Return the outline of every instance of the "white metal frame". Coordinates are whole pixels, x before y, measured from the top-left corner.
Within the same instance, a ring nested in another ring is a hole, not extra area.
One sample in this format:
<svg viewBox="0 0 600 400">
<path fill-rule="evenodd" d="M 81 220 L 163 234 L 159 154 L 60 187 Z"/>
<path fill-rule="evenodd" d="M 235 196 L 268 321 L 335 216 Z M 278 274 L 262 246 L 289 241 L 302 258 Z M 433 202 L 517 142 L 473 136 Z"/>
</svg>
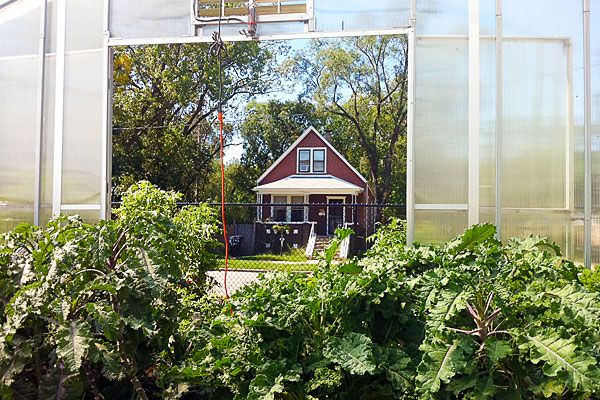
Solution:
<svg viewBox="0 0 600 400">
<path fill-rule="evenodd" d="M 34 225 L 40 225 L 41 220 L 40 216 L 41 210 L 42 186 L 42 164 L 44 124 L 45 79 L 46 43 L 46 38 L 47 0 L 40 0 L 40 33 L 38 78 L 37 120 L 35 150 L 34 205 L 34 217 L 33 221 Z"/>
<path fill-rule="evenodd" d="M 52 213 L 55 217 L 61 213 L 62 196 L 62 177 L 63 155 L 64 113 L 65 71 L 66 43 L 66 6 L 67 0 L 56 0 L 57 23 L 56 66 L 55 85 L 54 146 L 53 169 L 53 180 Z"/>
</svg>

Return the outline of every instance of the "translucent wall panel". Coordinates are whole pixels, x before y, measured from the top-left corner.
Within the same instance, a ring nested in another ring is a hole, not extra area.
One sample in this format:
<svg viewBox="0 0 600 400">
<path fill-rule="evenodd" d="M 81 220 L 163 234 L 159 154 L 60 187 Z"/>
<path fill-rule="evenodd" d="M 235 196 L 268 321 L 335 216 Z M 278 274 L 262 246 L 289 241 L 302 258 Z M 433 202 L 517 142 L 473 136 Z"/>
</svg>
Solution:
<svg viewBox="0 0 600 400">
<path fill-rule="evenodd" d="M 65 94 L 64 103 L 66 112 L 64 118 L 63 155 L 63 169 L 62 204 L 100 204 L 100 197 L 102 162 L 101 157 L 102 137 L 102 82 L 100 78 L 102 74 L 102 50 L 88 52 L 67 54 L 65 65 Z"/>
<path fill-rule="evenodd" d="M 19 222 L 33 222 L 33 204 L 35 153 L 35 140 L 39 118 L 37 116 L 39 88 L 39 35 L 40 17 L 39 2 L 32 0 L 23 0 L 4 7 L 0 10 L 0 220 L 0 232 L 14 228 Z"/>
<path fill-rule="evenodd" d="M 0 9 L 0 57 L 10 56 L 37 54 L 39 46 L 40 0 L 21 0 L 17 2 L 4 7 Z"/>
<path fill-rule="evenodd" d="M 504 113 L 503 131 L 502 186 L 503 208 L 551 208 L 569 210 L 570 169 L 570 132 L 568 108 L 570 91 L 567 85 L 567 58 L 568 50 L 562 41 L 541 42 L 505 41 L 503 57 L 504 91 L 503 109 Z"/>
<path fill-rule="evenodd" d="M 467 225 L 467 211 L 443 211 L 437 210 L 433 211 L 427 210 L 415 210 L 415 240 L 421 243 L 440 243 L 463 233 Z"/>
<path fill-rule="evenodd" d="M 496 49 L 495 40 L 491 39 L 482 39 L 480 43 L 480 123 L 480 180 L 479 184 L 480 196 L 480 222 L 486 222 L 495 223 L 496 187 L 496 98 L 497 94 L 496 77 Z"/>
<path fill-rule="evenodd" d="M 422 35 L 467 35 L 468 31 L 468 0 L 459 1 L 455 0 L 417 0 L 417 34 Z"/>
<path fill-rule="evenodd" d="M 66 29 L 65 83 L 64 92 L 64 117 L 62 175 L 62 205 L 81 204 L 100 204 L 101 173 L 103 168 L 102 156 L 103 124 L 102 94 L 103 54 L 102 18 L 104 7 L 103 3 L 96 0 L 67 0 Z M 88 26 L 83 26 L 83 20 Z"/>
<path fill-rule="evenodd" d="M 416 80 L 415 84 L 416 102 L 414 154 L 415 164 L 415 185 L 414 196 L 416 204 L 467 204 L 468 132 L 468 48 L 466 39 L 422 39 L 417 41 L 416 54 Z"/>
<path fill-rule="evenodd" d="M 315 0 L 314 4 L 315 10 L 315 26 L 317 31 L 336 31 L 353 30 L 378 29 L 408 26 L 410 23 L 410 16 L 411 0 L 381 0 L 369 2 L 362 0 L 345 0 L 343 3 L 338 0 Z"/>
<path fill-rule="evenodd" d="M 110 25 L 111 37 L 124 39 L 135 38 L 177 37 L 190 35 L 191 23 L 191 0 L 111 0 Z"/>
</svg>

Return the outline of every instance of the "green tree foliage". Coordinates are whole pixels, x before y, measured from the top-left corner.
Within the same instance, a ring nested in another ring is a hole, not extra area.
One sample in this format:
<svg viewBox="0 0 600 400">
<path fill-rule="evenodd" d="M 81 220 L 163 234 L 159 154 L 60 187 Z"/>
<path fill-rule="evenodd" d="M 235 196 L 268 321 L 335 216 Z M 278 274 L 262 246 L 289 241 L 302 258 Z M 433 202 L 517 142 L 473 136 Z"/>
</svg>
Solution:
<svg viewBox="0 0 600 400">
<path fill-rule="evenodd" d="M 188 201 L 202 199 L 219 151 L 219 136 L 216 114 L 218 106 L 219 83 L 217 58 L 209 53 L 210 43 L 197 43 L 115 48 L 114 58 L 113 185 L 118 192 L 138 180 L 148 180 L 166 189 L 180 191 Z M 231 43 L 223 68 L 223 97 L 226 111 L 235 102 L 254 94 L 263 93 L 275 78 L 272 67 L 274 48 L 256 43 Z M 226 140 L 231 137 L 232 127 L 226 125 Z"/>
<path fill-rule="evenodd" d="M 215 267 L 216 261 L 208 250 L 217 244 L 212 240 L 217 230 L 216 216 L 207 206 L 177 211 L 174 202 L 180 197 L 174 193 L 164 192 L 144 181 L 127 190 L 116 221 L 103 221 L 95 225 L 86 225 L 77 217 L 61 217 L 51 220 L 44 229 L 22 223 L 13 231 L 0 237 L 0 295 L 2 299 L 0 327 L 0 392 L 3 398 L 28 399 L 81 399 L 85 393 L 94 398 L 130 398 L 134 395 L 143 400 L 159 392 L 155 384 L 154 372 L 159 364 L 179 363 L 185 354 L 186 346 L 181 322 L 183 318 L 191 319 L 188 304 L 190 300 L 205 293 L 205 271 Z"/>
<path fill-rule="evenodd" d="M 511 239 L 505 246 L 495 239 L 495 228 L 491 225 L 475 226 L 459 237 L 443 245 L 405 247 L 401 224 L 395 223 L 376 237 L 374 246 L 367 256 L 337 268 L 325 259 L 313 276 L 271 274 L 237 292 L 221 313 L 216 312 L 195 330 L 196 340 L 186 363 L 163 372 L 166 381 L 174 381 L 184 373 L 189 381 L 210 386 L 215 398 L 256 399 L 382 399 L 405 398 L 434 399 L 528 399 L 543 398 L 600 399 L 600 295 L 585 288 L 579 280 L 581 268 L 562 258 L 559 249 L 547 240 L 532 236 L 521 240 Z"/>
<path fill-rule="evenodd" d="M 348 38 L 336 40 L 313 40 L 309 49 L 302 51 L 291 60 L 289 66 L 293 74 L 303 78 L 306 92 L 323 109 L 334 116 L 331 127 L 334 132 L 332 142 L 370 181 L 375 189 L 377 202 L 404 202 L 406 161 L 407 71 L 408 62 L 406 36 L 372 36 L 370 37 Z"/>
</svg>

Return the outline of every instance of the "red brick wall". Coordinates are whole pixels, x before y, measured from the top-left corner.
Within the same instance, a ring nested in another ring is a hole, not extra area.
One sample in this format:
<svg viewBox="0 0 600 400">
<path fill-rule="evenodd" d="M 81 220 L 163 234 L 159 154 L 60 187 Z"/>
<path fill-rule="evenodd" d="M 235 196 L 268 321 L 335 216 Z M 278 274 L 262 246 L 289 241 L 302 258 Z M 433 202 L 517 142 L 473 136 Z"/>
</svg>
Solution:
<svg viewBox="0 0 600 400">
<path fill-rule="evenodd" d="M 348 167 L 346 163 L 330 149 L 328 147 L 326 153 L 327 160 L 325 173 L 332 175 L 363 188 L 363 192 L 359 194 L 357 201 L 362 203 L 366 200 L 364 194 L 367 189 L 366 185 L 358 175 Z M 272 171 L 258 183 L 262 185 L 277 181 L 286 177 L 297 174 L 297 152 L 295 147 Z M 318 137 L 312 130 L 296 147 L 327 147 L 326 143 Z"/>
</svg>

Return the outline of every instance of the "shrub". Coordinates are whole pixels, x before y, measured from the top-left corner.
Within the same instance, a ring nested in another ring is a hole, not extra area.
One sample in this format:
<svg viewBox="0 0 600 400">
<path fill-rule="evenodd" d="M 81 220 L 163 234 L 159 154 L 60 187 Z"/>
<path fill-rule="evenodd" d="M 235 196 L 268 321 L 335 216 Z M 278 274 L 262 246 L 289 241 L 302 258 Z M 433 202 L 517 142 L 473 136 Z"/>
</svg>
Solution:
<svg viewBox="0 0 600 400">
<path fill-rule="evenodd" d="M 376 237 L 374 247 L 366 257 L 338 268 L 323 262 L 313 276 L 286 274 L 271 274 L 237 292 L 219 314 L 213 310 L 214 319 L 200 322 L 189 360 L 165 372 L 166 377 L 209 386 L 222 399 L 226 392 L 237 399 L 381 399 L 391 398 L 474 399 L 499 398 L 597 398 L 599 389 L 600 297 L 583 286 L 579 280 L 580 268 L 562 258 L 559 249 L 547 240 L 532 236 L 522 240 L 511 239 L 505 246 L 497 242 L 493 225 L 475 226 L 456 239 L 440 246 L 404 246 L 400 227 L 396 225 Z"/>
<path fill-rule="evenodd" d="M 158 363 L 178 363 L 185 354 L 186 346 L 181 333 L 181 309 L 189 298 L 200 296 L 205 290 L 204 272 L 214 266 L 215 260 L 206 250 L 217 227 L 215 215 L 207 208 L 175 210 L 176 194 L 162 191 L 146 182 L 142 182 L 127 190 L 116 221 L 102 221 L 95 225 L 84 224 L 78 217 L 60 217 L 52 220 L 43 228 L 23 224 L 0 239 L 0 295 L 3 300 L 0 327 L 0 391 L 3 397 L 50 399 L 81 398 L 85 392 L 97 399 L 104 397 L 130 397 L 134 394 L 143 399 L 156 390 L 154 378 Z"/>
</svg>

